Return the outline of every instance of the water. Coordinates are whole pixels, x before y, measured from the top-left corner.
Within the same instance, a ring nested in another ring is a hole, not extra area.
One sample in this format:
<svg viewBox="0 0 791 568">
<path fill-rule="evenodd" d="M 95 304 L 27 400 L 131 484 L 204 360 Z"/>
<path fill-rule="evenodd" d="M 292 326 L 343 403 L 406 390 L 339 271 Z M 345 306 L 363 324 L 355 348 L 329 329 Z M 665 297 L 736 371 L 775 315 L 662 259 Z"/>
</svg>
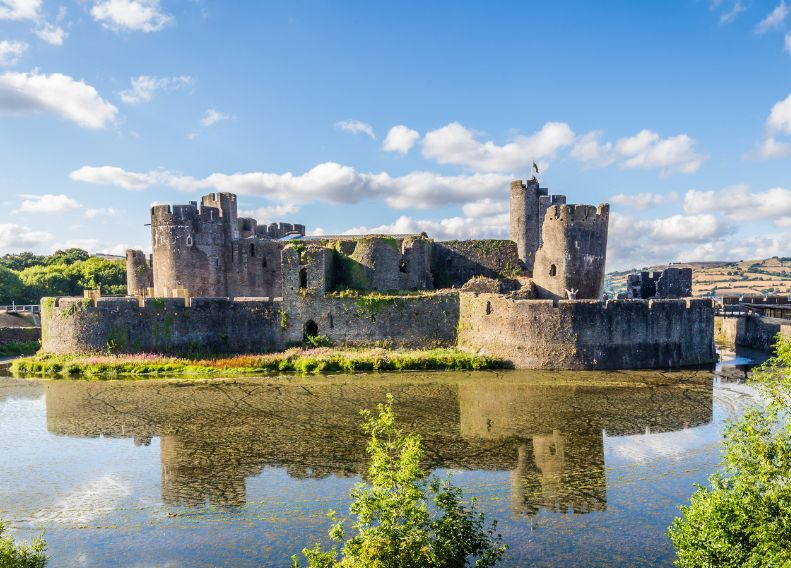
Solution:
<svg viewBox="0 0 791 568">
<path fill-rule="evenodd" d="M 505 566 L 671 566 L 674 553 L 665 533 L 678 508 L 718 465 L 723 421 L 752 400 L 752 392 L 738 381 L 727 382 L 708 372 L 511 372 L 417 373 L 297 378 L 261 378 L 201 381 L 167 380 L 124 382 L 28 381 L 0 378 L 0 516 L 8 522 L 15 537 L 27 539 L 44 532 L 52 566 L 287 566 L 289 555 L 327 535 L 326 509 L 348 510 L 348 492 L 366 470 L 365 437 L 358 427 L 360 408 L 370 408 L 393 392 L 401 425 L 422 435 L 428 467 L 441 475 L 451 474 L 468 496 L 475 495 L 489 518 L 494 519 L 510 547 Z"/>
</svg>

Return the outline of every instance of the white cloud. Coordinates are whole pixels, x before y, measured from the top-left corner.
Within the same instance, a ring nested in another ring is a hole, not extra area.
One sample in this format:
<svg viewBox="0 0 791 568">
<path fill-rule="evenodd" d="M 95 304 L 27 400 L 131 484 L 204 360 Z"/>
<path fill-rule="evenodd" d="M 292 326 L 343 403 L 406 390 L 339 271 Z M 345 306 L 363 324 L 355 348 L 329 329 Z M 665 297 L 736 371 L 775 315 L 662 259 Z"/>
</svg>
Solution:
<svg viewBox="0 0 791 568">
<path fill-rule="evenodd" d="M 62 213 L 67 211 L 82 208 L 81 204 L 75 200 L 63 194 L 46 194 L 42 195 L 23 195 L 23 200 L 19 207 L 19 212 L 32 213 Z"/>
<path fill-rule="evenodd" d="M 789 12 L 788 8 L 784 1 L 781 1 L 779 5 L 762 20 L 755 28 L 757 33 L 762 34 L 772 29 L 776 29 L 782 26 Z"/>
<path fill-rule="evenodd" d="M 253 210 L 239 210 L 239 217 L 250 217 L 263 222 L 267 222 L 278 221 L 290 215 L 294 215 L 299 211 L 299 207 L 292 204 L 283 204 L 258 208 Z"/>
<path fill-rule="evenodd" d="M 302 203 L 314 201 L 337 203 L 355 203 L 365 199 L 383 198 L 391 208 L 425 208 L 454 203 L 461 203 L 505 194 L 511 177 L 500 174 L 481 174 L 444 176 L 429 172 L 413 172 L 396 178 L 386 173 L 360 173 L 351 167 L 328 161 L 318 165 L 303 174 L 254 172 L 229 174 L 215 173 L 201 179 L 160 170 L 143 173 L 130 172 L 114 166 L 85 166 L 70 173 L 71 179 L 101 185 L 113 185 L 130 190 L 140 190 L 155 186 L 165 186 L 184 191 L 214 190 L 231 192 L 243 195 L 258 195 L 283 203 Z"/>
<path fill-rule="evenodd" d="M 434 160 L 441 164 L 453 164 L 462 165 L 476 171 L 527 171 L 532 167 L 532 162 L 552 158 L 558 150 L 574 142 L 574 134 L 568 124 L 559 122 L 548 122 L 540 130 L 529 136 L 520 135 L 514 138 L 512 142 L 499 146 L 492 141 L 481 142 L 475 139 L 474 133 L 455 121 L 439 129 L 427 132 L 423 140 L 423 156 Z"/>
<path fill-rule="evenodd" d="M 791 93 L 786 98 L 774 104 L 767 119 L 766 126 L 769 132 L 774 133 L 779 132 L 791 134 Z"/>
<path fill-rule="evenodd" d="M 570 155 L 590 167 L 603 167 L 617 162 L 620 167 L 630 169 L 660 169 L 663 176 L 673 173 L 692 173 L 698 170 L 705 157 L 694 152 L 695 141 L 687 135 L 683 134 L 663 139 L 655 132 L 645 129 L 633 136 L 622 138 L 613 143 L 600 143 L 601 131 L 594 131 L 579 137 Z"/>
<path fill-rule="evenodd" d="M 683 262 L 698 261 L 737 260 L 768 258 L 774 256 L 784 256 L 788 254 L 788 244 L 791 240 L 791 233 L 781 233 L 741 236 L 726 240 L 716 240 L 707 243 L 703 243 L 691 248 L 686 248 L 678 253 L 678 260 Z"/>
<path fill-rule="evenodd" d="M 95 219 L 101 217 L 115 217 L 120 214 L 120 210 L 111 207 L 109 208 L 86 208 L 84 212 L 84 216 L 89 219 Z"/>
<path fill-rule="evenodd" d="M 104 166 L 98 167 L 88 166 L 84 166 L 70 173 L 69 176 L 72 180 L 101 185 L 112 185 L 120 187 L 127 190 L 144 190 L 154 185 L 163 184 L 161 180 L 164 173 L 156 171 L 145 174 L 124 171 L 122 168 L 111 166 Z"/>
<path fill-rule="evenodd" d="M 128 104 L 138 104 L 151 101 L 158 90 L 167 91 L 172 91 L 189 86 L 192 82 L 192 77 L 186 76 L 164 77 L 160 78 L 152 76 L 141 75 L 130 80 L 130 88 L 119 93 L 122 100 Z M 206 112 L 216 112 L 211 109 Z"/>
<path fill-rule="evenodd" d="M 667 194 L 647 193 L 629 194 L 629 195 L 621 193 L 615 195 L 610 198 L 610 202 L 614 204 L 628 206 L 643 209 L 650 207 L 663 205 L 678 200 L 678 193 L 672 192 Z"/>
<path fill-rule="evenodd" d="M 41 6 L 41 0 L 0 0 L 0 20 L 35 20 L 39 18 L 39 10 Z"/>
<path fill-rule="evenodd" d="M 62 27 L 48 23 L 42 22 L 34 31 L 35 35 L 44 41 L 52 45 L 60 46 L 68 36 L 68 34 Z"/>
<path fill-rule="evenodd" d="M 724 24 L 732 22 L 738 15 L 746 10 L 746 8 L 740 0 L 736 0 L 733 4 L 731 9 L 720 16 L 720 23 Z"/>
<path fill-rule="evenodd" d="M 439 219 L 415 219 L 409 216 L 401 216 L 392 223 L 375 226 L 360 226 L 349 229 L 343 233 L 353 235 L 360 234 L 418 234 L 424 232 L 438 240 L 490 238 L 498 237 L 503 238 L 507 236 L 508 220 L 507 213 L 487 218 L 455 217 Z"/>
<path fill-rule="evenodd" d="M 706 191 L 690 190 L 685 194 L 684 207 L 685 212 L 692 214 L 715 212 L 722 212 L 727 218 L 738 221 L 771 220 L 783 223 L 786 218 L 791 218 L 791 190 L 780 187 L 772 188 L 764 192 L 750 192 L 748 185 L 740 184 L 715 191 Z"/>
<path fill-rule="evenodd" d="M 761 143 L 756 156 L 761 159 L 765 159 L 782 158 L 791 155 L 791 144 L 779 141 L 773 136 L 769 136 Z"/>
<path fill-rule="evenodd" d="M 73 248 L 80 248 L 92 254 L 107 254 L 119 256 L 125 256 L 127 249 L 135 249 L 147 251 L 149 248 L 136 245 L 131 245 L 123 243 L 110 243 L 105 240 L 101 240 L 89 238 L 83 239 L 74 239 L 58 242 L 50 246 L 52 251 Z"/>
<path fill-rule="evenodd" d="M 96 21 L 101 23 L 104 27 L 117 31 L 131 30 L 135 31 L 152 32 L 160 30 L 173 21 L 173 17 L 161 11 L 159 5 L 159 0 L 103 0 L 96 3 L 91 10 L 91 14 Z"/>
<path fill-rule="evenodd" d="M 11 66 L 16 64 L 29 47 L 27 43 L 19 41 L 9 40 L 0 41 L 0 66 Z"/>
<path fill-rule="evenodd" d="M 209 127 L 213 125 L 218 122 L 226 120 L 230 120 L 232 116 L 228 114 L 222 113 L 218 111 L 213 108 L 209 108 L 201 119 L 200 122 L 203 127 Z"/>
<path fill-rule="evenodd" d="M 466 217 L 475 218 L 486 217 L 509 212 L 509 206 L 507 200 L 494 200 L 490 198 L 471 202 L 464 204 L 462 208 L 463 212 Z"/>
<path fill-rule="evenodd" d="M 41 74 L 35 70 L 30 73 L 7 72 L 0 75 L 0 112 L 11 113 L 50 112 L 86 128 L 103 128 L 114 121 L 117 111 L 116 107 L 101 98 L 95 88 L 83 82 L 59 73 Z"/>
<path fill-rule="evenodd" d="M 791 54 L 791 32 L 787 32 L 784 38 L 784 48 L 787 53 Z"/>
<path fill-rule="evenodd" d="M 355 134 L 364 133 L 372 139 L 376 139 L 376 137 L 373 128 L 370 124 L 356 120 L 343 120 L 335 123 L 335 126 L 340 129 Z"/>
<path fill-rule="evenodd" d="M 5 250 L 10 249 L 18 250 L 27 247 L 34 247 L 52 239 L 53 237 L 50 233 L 42 231 L 37 231 L 25 226 L 14 224 L 0 224 L 0 248 Z"/>
<path fill-rule="evenodd" d="M 420 138 L 420 134 L 415 130 L 411 129 L 404 125 L 397 125 L 390 129 L 383 143 L 382 149 L 389 152 L 398 152 L 406 155 L 409 151 Z"/>
</svg>

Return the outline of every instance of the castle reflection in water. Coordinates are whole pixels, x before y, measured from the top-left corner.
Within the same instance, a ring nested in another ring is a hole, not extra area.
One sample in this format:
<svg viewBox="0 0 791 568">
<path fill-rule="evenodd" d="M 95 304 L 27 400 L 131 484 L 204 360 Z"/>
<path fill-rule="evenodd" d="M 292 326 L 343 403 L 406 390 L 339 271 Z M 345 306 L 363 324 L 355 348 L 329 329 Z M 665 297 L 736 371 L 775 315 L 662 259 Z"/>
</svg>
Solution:
<svg viewBox="0 0 791 568">
<path fill-rule="evenodd" d="M 162 500 L 169 505 L 198 506 L 202 505 L 239 506 L 246 502 L 246 479 L 268 467 L 284 467 L 291 477 L 364 476 L 367 466 L 366 437 L 359 427 L 361 408 L 371 408 L 392 392 L 401 426 L 421 434 L 428 468 L 510 471 L 510 499 L 512 515 L 534 515 L 540 510 L 580 513 L 607 510 L 604 437 L 675 431 L 711 422 L 713 397 L 711 374 L 642 372 L 601 373 L 515 372 L 503 373 L 351 376 L 193 381 L 98 382 L 51 381 L 46 386 L 47 423 L 50 433 L 69 436 L 129 438 L 146 446 L 155 436 L 160 438 Z"/>
</svg>

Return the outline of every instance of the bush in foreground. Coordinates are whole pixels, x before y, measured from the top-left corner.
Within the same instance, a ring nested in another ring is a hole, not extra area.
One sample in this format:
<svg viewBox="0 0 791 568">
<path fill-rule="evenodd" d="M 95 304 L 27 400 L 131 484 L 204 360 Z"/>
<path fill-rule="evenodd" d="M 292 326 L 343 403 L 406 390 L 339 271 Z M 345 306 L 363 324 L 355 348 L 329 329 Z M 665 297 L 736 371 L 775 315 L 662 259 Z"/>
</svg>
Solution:
<svg viewBox="0 0 791 568">
<path fill-rule="evenodd" d="M 710 487 L 698 486 L 689 506 L 682 507 L 682 517 L 674 519 L 668 533 L 677 551 L 676 565 L 684 567 L 791 567 L 791 422 L 788 417 L 791 406 L 791 338 L 779 338 L 776 356 L 754 372 L 751 380 L 756 386 L 767 404 L 749 408 L 741 419 L 731 423 L 726 431 L 724 443 L 725 455 L 723 472 L 709 477 Z"/>
<path fill-rule="evenodd" d="M 42 539 L 36 538 L 31 545 L 24 544 L 16 544 L 10 537 L 4 536 L 5 526 L 0 521 L 0 568 L 43 568 L 46 564 L 47 558 L 44 552 L 46 545 Z"/>
<path fill-rule="evenodd" d="M 476 567 L 494 566 L 505 554 L 506 548 L 494 522 L 487 526 L 483 513 L 477 512 L 474 498 L 469 505 L 462 502 L 462 490 L 445 481 L 433 476 L 427 480 L 419 464 L 423 454 L 419 436 L 404 433 L 396 427 L 395 414 L 392 408 L 393 397 L 388 393 L 387 403 L 378 405 L 378 416 L 374 418 L 369 411 L 363 411 L 364 420 L 362 427 L 371 437 L 366 451 L 370 456 L 369 474 L 370 484 L 358 484 L 351 492 L 350 515 L 356 518 L 352 525 L 355 535 L 346 540 L 343 522 L 333 510 L 328 514 L 335 523 L 329 531 L 330 538 L 344 546 L 324 551 L 319 543 L 302 551 L 310 568 L 352 567 L 437 568 L 463 567 L 473 560 Z M 292 568 L 301 566 L 295 554 L 292 558 Z"/>
</svg>

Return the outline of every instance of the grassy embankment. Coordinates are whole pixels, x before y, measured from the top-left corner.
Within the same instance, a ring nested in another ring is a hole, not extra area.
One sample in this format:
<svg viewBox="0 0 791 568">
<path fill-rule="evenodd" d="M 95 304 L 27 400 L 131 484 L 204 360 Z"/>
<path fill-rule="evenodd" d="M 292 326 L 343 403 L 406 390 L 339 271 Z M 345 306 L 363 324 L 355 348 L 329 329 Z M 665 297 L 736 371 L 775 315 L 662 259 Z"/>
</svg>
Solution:
<svg viewBox="0 0 791 568">
<path fill-rule="evenodd" d="M 0 345 L 0 357 L 35 354 L 41 346 L 39 341 L 33 341 L 31 342 L 9 343 Z"/>
<path fill-rule="evenodd" d="M 18 376 L 36 376 L 99 379 L 128 378 L 143 378 L 161 376 L 231 376 L 282 373 L 295 373 L 302 374 L 328 372 L 433 370 L 482 370 L 506 367 L 505 361 L 451 349 L 408 350 L 319 348 L 313 349 L 294 348 L 280 353 L 230 356 L 221 358 L 183 358 L 152 354 L 114 355 L 41 355 L 15 360 L 11 366 L 11 372 Z"/>
</svg>

